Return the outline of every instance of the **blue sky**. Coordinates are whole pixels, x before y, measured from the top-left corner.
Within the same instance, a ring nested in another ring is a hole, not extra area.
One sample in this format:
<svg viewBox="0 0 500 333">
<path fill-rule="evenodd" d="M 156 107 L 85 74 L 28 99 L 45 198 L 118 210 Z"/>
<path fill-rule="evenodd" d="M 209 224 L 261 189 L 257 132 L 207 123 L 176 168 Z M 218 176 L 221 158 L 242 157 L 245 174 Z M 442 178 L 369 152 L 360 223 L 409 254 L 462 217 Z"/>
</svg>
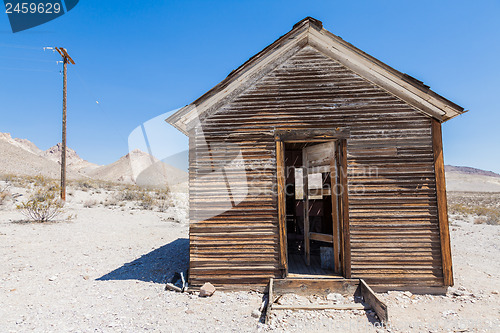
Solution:
<svg viewBox="0 0 500 333">
<path fill-rule="evenodd" d="M 50 51 L 43 51 L 43 46 L 63 46 L 77 63 L 69 68 L 68 89 L 68 144 L 84 158 L 99 164 L 111 163 L 128 152 L 128 136 L 137 127 L 155 117 L 188 104 L 211 88 L 250 57 L 291 29 L 293 24 L 307 16 L 312 16 L 322 21 L 325 28 L 384 62 L 423 81 L 438 93 L 472 111 L 443 124 L 445 163 L 470 166 L 500 172 L 500 154 L 497 146 L 500 141 L 498 96 L 500 92 L 500 2 L 493 0 L 485 1 L 247 1 L 156 1 L 82 0 L 72 11 L 55 20 L 35 28 L 12 34 L 6 14 L 0 13 L 0 132 L 10 132 L 14 136 L 31 140 L 44 150 L 60 141 L 61 95 L 61 65 L 55 64 L 60 57 Z M 166 145 L 178 148 L 188 144 L 182 137 L 172 133 L 172 139 Z"/>
</svg>

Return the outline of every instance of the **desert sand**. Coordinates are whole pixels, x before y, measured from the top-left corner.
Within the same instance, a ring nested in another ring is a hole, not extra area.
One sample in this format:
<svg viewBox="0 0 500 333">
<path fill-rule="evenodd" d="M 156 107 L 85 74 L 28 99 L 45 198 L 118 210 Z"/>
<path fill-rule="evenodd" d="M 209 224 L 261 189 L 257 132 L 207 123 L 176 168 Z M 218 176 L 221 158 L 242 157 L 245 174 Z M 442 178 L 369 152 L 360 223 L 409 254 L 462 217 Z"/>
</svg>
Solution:
<svg viewBox="0 0 500 333">
<path fill-rule="evenodd" d="M 376 328 L 379 323 L 369 311 L 287 311 L 272 314 L 270 324 L 266 325 L 255 315 L 266 295 L 256 292 L 223 292 L 219 290 L 210 298 L 201 298 L 194 294 L 165 291 L 165 282 L 175 272 L 186 271 L 188 262 L 187 194 L 183 191 L 172 194 L 172 204 L 165 212 L 139 209 L 133 202 L 111 202 L 117 195 L 111 190 L 83 190 L 70 188 L 62 221 L 42 224 L 21 222 L 25 219 L 14 207 L 15 202 L 27 197 L 27 189 L 11 186 L 10 193 L 23 195 L 9 200 L 0 208 L 0 304 L 0 332 L 254 332 L 258 331 L 303 332 L 498 332 L 500 328 L 500 280 L 499 243 L 500 229 L 497 225 L 473 224 L 473 217 L 460 215 L 452 218 L 451 229 L 453 251 L 455 286 L 444 296 L 416 295 L 400 292 L 379 294 L 389 307 L 390 322 L 388 327 Z M 63 219 L 68 215 L 75 216 L 70 222 Z"/>
</svg>

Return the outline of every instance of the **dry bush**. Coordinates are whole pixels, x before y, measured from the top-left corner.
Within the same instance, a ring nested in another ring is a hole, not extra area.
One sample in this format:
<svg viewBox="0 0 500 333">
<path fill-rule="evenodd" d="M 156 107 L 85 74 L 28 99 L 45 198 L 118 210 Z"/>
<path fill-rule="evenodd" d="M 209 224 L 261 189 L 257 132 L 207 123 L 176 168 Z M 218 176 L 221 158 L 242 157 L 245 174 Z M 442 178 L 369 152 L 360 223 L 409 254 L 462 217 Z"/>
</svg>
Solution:
<svg viewBox="0 0 500 333">
<path fill-rule="evenodd" d="M 118 201 L 117 199 L 113 197 L 114 198 L 108 199 L 109 198 L 105 199 L 105 200 L 103 204 L 106 207 L 112 206 L 116 206 L 118 205 Z"/>
<path fill-rule="evenodd" d="M 157 209 L 161 212 L 164 212 L 171 204 L 170 193 L 168 189 L 150 188 L 142 188 L 135 186 L 128 185 L 122 187 L 124 188 L 115 195 L 115 199 L 123 204 L 124 201 L 129 201 L 136 202 L 137 206 L 142 209 L 149 210 Z"/>
<path fill-rule="evenodd" d="M 95 183 L 90 180 L 79 180 L 77 181 L 71 182 L 72 186 L 78 190 L 80 190 L 86 192 L 89 190 L 94 189 L 96 188 Z"/>
<path fill-rule="evenodd" d="M 474 216 L 474 223 L 479 224 L 500 225 L 500 193 L 463 192 L 448 192 L 448 209 L 450 214 L 455 214 L 465 216 Z"/>
<path fill-rule="evenodd" d="M 83 207 L 86 208 L 91 208 L 97 205 L 97 204 L 96 200 L 90 199 L 89 199 L 84 202 L 83 203 Z"/>
<path fill-rule="evenodd" d="M 116 199 L 120 201 L 134 201 L 138 199 L 140 191 L 136 189 L 132 190 L 133 189 L 124 189 L 126 190 L 119 191 L 119 192 L 115 194 Z"/>
<path fill-rule="evenodd" d="M 64 202 L 59 197 L 59 193 L 57 187 L 43 186 L 35 190 L 35 192 L 30 195 L 28 201 L 17 205 L 17 209 L 31 221 L 43 223 L 53 220 L 61 214 L 63 213 Z"/>
<path fill-rule="evenodd" d="M 160 212 L 165 212 L 171 205 L 172 207 L 172 201 L 171 197 L 170 192 L 167 187 L 167 189 L 158 190 L 154 192 L 155 194 L 156 206 Z"/>
<path fill-rule="evenodd" d="M 141 194 L 140 198 L 138 201 L 139 206 L 143 209 L 148 210 L 152 210 L 154 207 L 156 202 L 154 198 L 146 191 L 143 191 Z"/>
<path fill-rule="evenodd" d="M 11 196 L 11 194 L 9 189 L 10 185 L 6 184 L 8 185 L 0 185 L 0 208 Z"/>
<path fill-rule="evenodd" d="M 115 183 L 111 182 L 92 179 L 79 179 L 77 180 L 72 180 L 68 181 L 68 185 L 77 190 L 80 190 L 86 192 L 90 190 L 94 190 L 94 192 L 105 190 L 110 190 L 108 191 L 114 190 L 120 187 L 120 184 Z"/>
</svg>

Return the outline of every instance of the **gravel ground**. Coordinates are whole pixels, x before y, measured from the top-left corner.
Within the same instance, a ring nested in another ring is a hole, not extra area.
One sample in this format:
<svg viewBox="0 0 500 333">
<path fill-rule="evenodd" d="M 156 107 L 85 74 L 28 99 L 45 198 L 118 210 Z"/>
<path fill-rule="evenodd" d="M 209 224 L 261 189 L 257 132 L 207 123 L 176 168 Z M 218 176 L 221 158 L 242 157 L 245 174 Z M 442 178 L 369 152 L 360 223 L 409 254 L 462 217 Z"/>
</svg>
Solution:
<svg viewBox="0 0 500 333">
<path fill-rule="evenodd" d="M 251 314 L 261 306 L 263 295 L 255 292 L 217 292 L 211 298 L 201 298 L 194 294 L 182 294 L 164 290 L 165 279 L 174 272 L 186 270 L 188 262 L 188 229 L 180 211 L 174 210 L 164 213 L 149 211 L 132 210 L 127 207 L 100 207 L 84 208 L 83 203 L 90 194 L 76 191 L 68 204 L 67 213 L 78 216 L 71 221 L 45 224 L 17 223 L 23 217 L 9 205 L 0 209 L 0 254 L 2 261 L 0 268 L 0 332 L 246 332 L 267 331 L 290 332 L 495 332 L 500 331 L 500 284 L 499 240 L 500 226 L 476 225 L 466 221 L 454 221 L 451 226 L 455 281 L 457 285 L 445 296 L 415 295 L 399 292 L 391 292 L 379 295 L 389 306 L 390 326 L 379 329 L 373 313 L 364 311 L 283 311 L 273 314 L 270 326 L 266 326 Z"/>
</svg>

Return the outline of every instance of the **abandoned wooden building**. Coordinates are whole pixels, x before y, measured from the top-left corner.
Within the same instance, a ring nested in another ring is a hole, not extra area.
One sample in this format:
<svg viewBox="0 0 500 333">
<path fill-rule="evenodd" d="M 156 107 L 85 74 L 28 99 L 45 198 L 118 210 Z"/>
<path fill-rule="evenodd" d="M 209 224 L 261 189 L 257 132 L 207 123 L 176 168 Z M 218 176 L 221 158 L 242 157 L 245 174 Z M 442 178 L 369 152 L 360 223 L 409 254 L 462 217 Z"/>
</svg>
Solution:
<svg viewBox="0 0 500 333">
<path fill-rule="evenodd" d="M 211 90 L 166 120 L 189 137 L 190 239 L 189 281 L 193 286 L 209 282 L 215 285 L 236 288 L 265 286 L 271 278 L 361 278 L 378 290 L 398 289 L 441 290 L 453 282 L 442 147 L 441 123 L 463 113 L 464 109 L 432 91 L 421 82 L 388 66 L 324 29 L 320 21 L 309 17 L 294 25 L 293 29 L 247 61 Z"/>
</svg>

